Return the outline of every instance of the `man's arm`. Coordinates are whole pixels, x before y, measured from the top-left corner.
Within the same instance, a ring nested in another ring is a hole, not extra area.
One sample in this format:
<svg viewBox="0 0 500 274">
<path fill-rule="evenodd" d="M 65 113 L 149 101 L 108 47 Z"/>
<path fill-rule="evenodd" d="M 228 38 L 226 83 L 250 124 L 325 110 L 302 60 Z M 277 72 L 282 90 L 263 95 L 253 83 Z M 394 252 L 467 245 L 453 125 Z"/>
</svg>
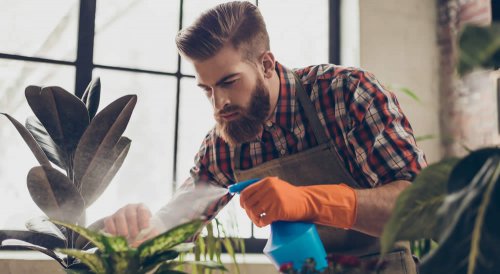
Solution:
<svg viewBox="0 0 500 274">
<path fill-rule="evenodd" d="M 396 200 L 400 193 L 409 186 L 412 184 L 409 181 L 399 180 L 371 189 L 355 189 L 357 198 L 357 216 L 352 229 L 359 231 L 372 236 L 378 237 L 382 234 L 385 223 L 389 220 L 395 205 Z"/>
</svg>

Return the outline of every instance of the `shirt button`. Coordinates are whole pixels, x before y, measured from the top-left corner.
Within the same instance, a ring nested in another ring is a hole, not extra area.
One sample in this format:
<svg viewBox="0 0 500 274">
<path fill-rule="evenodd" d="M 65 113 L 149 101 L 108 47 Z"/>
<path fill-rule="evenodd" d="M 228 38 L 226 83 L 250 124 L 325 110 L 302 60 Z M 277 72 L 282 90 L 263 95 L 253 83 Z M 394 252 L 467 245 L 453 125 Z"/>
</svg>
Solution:
<svg viewBox="0 0 500 274">
<path fill-rule="evenodd" d="M 282 149 L 280 152 L 281 155 L 285 155 L 286 151 L 285 149 Z"/>
</svg>

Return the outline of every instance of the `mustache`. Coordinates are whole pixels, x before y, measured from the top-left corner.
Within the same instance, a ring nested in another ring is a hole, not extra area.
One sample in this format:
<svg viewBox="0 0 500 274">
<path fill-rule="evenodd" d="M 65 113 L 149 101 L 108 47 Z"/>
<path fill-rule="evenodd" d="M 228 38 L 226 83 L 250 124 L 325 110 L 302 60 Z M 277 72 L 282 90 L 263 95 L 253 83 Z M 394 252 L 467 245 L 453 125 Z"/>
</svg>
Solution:
<svg viewBox="0 0 500 274">
<path fill-rule="evenodd" d="M 225 107 L 224 108 L 216 113 L 217 115 L 218 116 L 223 115 L 234 112 L 239 111 L 241 108 L 237 106 L 234 105 L 230 105 Z"/>
</svg>

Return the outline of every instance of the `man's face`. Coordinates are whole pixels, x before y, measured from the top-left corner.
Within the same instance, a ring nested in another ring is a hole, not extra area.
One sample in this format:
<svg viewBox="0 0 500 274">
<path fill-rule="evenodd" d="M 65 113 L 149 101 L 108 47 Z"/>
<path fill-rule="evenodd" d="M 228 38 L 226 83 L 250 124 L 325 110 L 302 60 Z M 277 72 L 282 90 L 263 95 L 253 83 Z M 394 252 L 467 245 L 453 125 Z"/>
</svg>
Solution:
<svg viewBox="0 0 500 274">
<path fill-rule="evenodd" d="M 246 142 L 251 141 L 261 134 L 264 123 L 269 113 L 270 106 L 269 91 L 262 74 L 258 71 L 256 66 L 247 62 L 242 58 L 241 53 L 230 46 L 227 46 L 222 49 L 213 57 L 207 60 L 200 62 L 193 62 L 197 75 L 198 85 L 204 90 L 214 109 L 214 115 L 217 122 L 216 127 L 218 133 L 225 141 L 232 145 L 240 144 Z"/>
</svg>

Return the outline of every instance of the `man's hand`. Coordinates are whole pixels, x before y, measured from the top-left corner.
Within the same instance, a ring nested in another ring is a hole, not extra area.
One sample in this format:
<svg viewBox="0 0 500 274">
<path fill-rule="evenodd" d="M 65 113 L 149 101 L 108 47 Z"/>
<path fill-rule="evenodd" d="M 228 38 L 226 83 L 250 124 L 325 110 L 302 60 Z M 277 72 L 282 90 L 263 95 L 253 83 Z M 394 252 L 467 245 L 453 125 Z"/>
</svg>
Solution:
<svg viewBox="0 0 500 274">
<path fill-rule="evenodd" d="M 137 246 L 144 241 L 155 236 L 159 233 L 154 227 L 150 227 L 150 223 L 152 214 L 148 208 L 143 204 L 128 204 L 120 209 L 112 215 L 107 217 L 104 219 L 105 231 L 114 235 L 118 235 L 126 237 L 129 242 L 133 246 Z"/>
<path fill-rule="evenodd" d="M 356 214 L 356 192 L 351 188 L 344 184 L 315 185 L 307 186 L 295 186 L 276 177 L 267 177 L 242 191 L 240 197 L 240 203 L 250 218 L 257 226 L 262 227 L 279 220 L 286 221 L 309 221 L 320 224 L 344 228 L 351 228 L 355 222 Z"/>
</svg>

